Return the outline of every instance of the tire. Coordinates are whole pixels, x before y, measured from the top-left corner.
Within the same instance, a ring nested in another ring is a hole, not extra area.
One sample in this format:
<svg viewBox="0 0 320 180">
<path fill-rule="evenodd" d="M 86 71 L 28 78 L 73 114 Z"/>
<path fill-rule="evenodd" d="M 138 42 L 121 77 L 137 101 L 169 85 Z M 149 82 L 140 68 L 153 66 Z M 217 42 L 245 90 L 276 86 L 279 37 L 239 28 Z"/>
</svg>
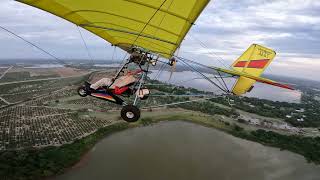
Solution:
<svg viewBox="0 0 320 180">
<path fill-rule="evenodd" d="M 86 97 L 87 95 L 87 93 L 84 86 L 79 86 L 81 87 L 78 87 L 77 91 L 78 95 L 82 97 Z"/>
<path fill-rule="evenodd" d="M 123 107 L 121 111 L 121 115 L 122 119 L 128 122 L 135 122 L 139 120 L 140 116 L 140 112 L 139 108 L 135 107 L 137 106 L 131 105 L 127 105 Z"/>
</svg>

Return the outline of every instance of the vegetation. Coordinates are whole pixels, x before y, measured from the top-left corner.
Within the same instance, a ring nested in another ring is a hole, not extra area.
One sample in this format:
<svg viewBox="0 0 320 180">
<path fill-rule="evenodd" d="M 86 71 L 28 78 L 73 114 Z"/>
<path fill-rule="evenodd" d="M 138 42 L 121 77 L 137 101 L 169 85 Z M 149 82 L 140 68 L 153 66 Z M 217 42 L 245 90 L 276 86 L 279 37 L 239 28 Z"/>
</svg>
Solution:
<svg viewBox="0 0 320 180">
<path fill-rule="evenodd" d="M 196 102 L 184 104 L 179 105 L 179 107 L 190 110 L 198 111 L 204 113 L 212 115 L 218 114 L 220 115 L 224 115 L 230 117 L 237 117 L 240 115 L 234 110 L 236 109 L 228 108 L 230 109 L 220 107 L 209 101 L 205 101 L 203 102 Z"/>
<path fill-rule="evenodd" d="M 243 131 L 243 130 L 238 128 L 234 128 L 234 129 L 231 133 L 232 135 L 252 141 L 253 141 L 266 145 L 280 148 L 282 150 L 287 150 L 301 155 L 305 157 L 308 162 L 312 162 L 316 164 L 320 164 L 320 137 L 306 137 L 294 135 L 283 135 L 272 131 L 268 131 L 262 130 L 262 129 L 250 132 Z"/>
<path fill-rule="evenodd" d="M 51 78 L 60 77 L 57 75 L 53 75 L 55 74 L 50 75 L 46 75 L 32 76 L 31 77 L 30 72 L 24 71 L 20 71 L 22 72 L 10 72 L 6 73 L 4 77 L 1 80 L 0 78 L 0 82 L 4 82 L 21 81 L 27 80 L 42 79 Z"/>
<path fill-rule="evenodd" d="M 320 101 L 315 99 L 316 95 L 320 97 L 320 92 L 309 88 L 301 88 L 302 92 L 301 103 L 294 103 L 274 101 L 249 97 L 244 97 L 234 96 L 230 97 L 232 104 L 225 97 L 219 97 L 209 100 L 212 102 L 218 103 L 227 106 L 231 107 L 231 104 L 233 108 L 256 114 L 267 117 L 285 119 L 285 121 L 292 125 L 296 127 L 320 127 Z M 213 93 L 200 91 L 196 89 L 192 88 L 179 87 L 168 84 L 162 83 L 153 79 L 149 82 L 156 85 L 151 87 L 164 93 L 169 93 L 175 95 L 179 95 L 184 94 L 188 95 L 197 94 L 211 95 Z M 217 114 L 222 114 L 227 115 L 231 113 L 226 110 L 215 106 Z M 193 108 L 185 106 L 179 106 L 187 109 L 200 108 L 206 108 L 204 107 L 199 107 L 197 103 L 192 103 Z M 206 110 L 202 109 L 199 111 L 212 114 L 214 110 Z M 299 112 L 302 108 L 304 112 Z"/>
<path fill-rule="evenodd" d="M 283 135 L 272 131 L 268 131 L 260 129 L 255 131 L 246 131 L 240 126 L 236 124 L 225 123 L 209 118 L 202 117 L 198 115 L 196 116 L 188 116 L 184 116 L 160 117 L 142 119 L 141 121 L 144 125 L 148 125 L 159 121 L 166 120 L 164 121 L 171 120 L 182 120 L 199 124 L 206 126 L 213 127 L 224 131 L 234 136 L 256 142 L 266 145 L 279 148 L 282 150 L 287 150 L 304 156 L 309 163 L 311 162 L 316 164 L 320 164 L 320 137 L 307 137 L 295 135 Z"/>
<path fill-rule="evenodd" d="M 80 160 L 81 156 L 87 152 L 98 140 L 114 132 L 124 130 L 130 127 L 135 127 L 141 125 L 146 126 L 160 121 L 183 120 L 219 129 L 238 137 L 261 143 L 267 145 L 277 147 L 283 150 L 288 150 L 302 155 L 310 162 L 320 164 L 320 138 L 305 137 L 299 136 L 289 136 L 263 130 L 247 132 L 240 125 L 226 123 L 222 121 L 218 121 L 207 115 L 189 112 L 188 114 L 160 116 L 142 118 L 140 121 L 134 124 L 121 123 L 117 123 L 100 129 L 95 133 L 73 143 L 57 147 L 48 147 L 41 149 L 30 149 L 0 152 L 0 177 L 3 177 L 7 179 L 27 179 L 39 179 L 57 174 L 60 174 Z"/>
<path fill-rule="evenodd" d="M 71 144 L 67 144 L 59 147 L 48 147 L 40 149 L 30 148 L 30 149 L 11 151 L 6 151 L 0 152 L 0 175 L 1 179 L 8 179 L 13 180 L 17 179 L 22 180 L 32 180 L 39 179 L 61 173 L 65 171 L 69 167 L 70 167 L 80 160 L 82 155 L 86 153 L 96 142 L 107 135 L 109 135 L 114 132 L 126 129 L 129 127 L 127 123 L 118 123 L 100 129 L 95 133 L 75 142 Z"/>
<path fill-rule="evenodd" d="M 40 96 L 53 92 L 66 87 L 66 86 L 77 85 L 78 85 L 88 78 L 89 74 L 85 76 L 81 77 L 73 77 L 61 79 L 51 80 L 39 81 L 25 82 L 0 85 L 0 93 L 1 97 L 11 103 L 17 103 L 27 101 Z"/>
<path fill-rule="evenodd" d="M 296 127 L 320 127 L 320 102 L 314 99 L 315 94 L 304 92 L 302 96 L 302 103 L 293 103 L 273 101 L 255 98 L 233 96 L 231 98 L 234 102 L 233 107 L 237 109 L 267 117 L 278 118 L 285 119 L 285 121 Z M 228 106 L 231 106 L 226 99 L 222 97 L 221 97 L 210 100 L 211 101 Z M 302 121 L 298 121 L 298 119 L 303 119 Z"/>
<path fill-rule="evenodd" d="M 231 97 L 235 104 L 231 107 L 227 100 L 223 97 L 213 99 L 209 101 L 202 101 L 172 106 L 192 110 L 189 114 L 175 115 L 169 114 L 165 116 L 155 116 L 143 118 L 137 123 L 130 125 L 124 122 L 110 125 L 100 128 L 94 133 L 81 139 L 76 140 L 71 144 L 67 144 L 57 147 L 50 146 L 41 149 L 33 148 L 29 148 L 21 150 L 0 151 L 0 177 L 4 179 L 39 179 L 64 172 L 66 168 L 70 167 L 80 160 L 81 156 L 87 152 L 98 140 L 114 132 L 141 125 L 146 126 L 159 121 L 166 120 L 183 120 L 200 124 L 222 130 L 238 137 L 287 150 L 303 155 L 309 161 L 320 165 L 320 138 L 305 137 L 299 136 L 289 136 L 262 130 L 252 131 L 248 132 L 241 127 L 244 120 L 239 119 L 239 123 L 232 123 L 214 120 L 212 115 L 218 114 L 231 117 L 235 117 L 239 116 L 235 108 L 268 117 L 285 118 L 289 113 L 292 117 L 285 120 L 295 126 L 306 127 L 320 127 L 319 113 L 320 111 L 319 101 L 314 101 L 315 92 L 307 92 L 303 95 L 301 104 L 271 101 L 245 97 L 241 98 L 237 97 Z M 69 85 L 75 85 L 81 83 L 87 77 L 76 77 L 67 79 L 33 82 L 28 82 L 16 84 L 9 84 L 1 88 L 0 92 L 6 93 L 5 97 L 14 99 L 16 95 L 29 94 L 39 95 L 43 92 L 33 92 L 34 89 L 40 89 L 44 87 L 51 88 L 60 88 Z M 201 91 L 191 88 L 177 87 L 164 84 L 152 87 L 158 91 L 158 94 L 187 95 L 198 94 L 210 95 L 211 93 Z M 60 92 L 51 96 L 42 97 L 26 103 L 26 105 L 42 105 L 48 102 L 60 103 L 59 98 L 63 97 L 72 96 L 73 91 L 67 94 Z M 148 105 L 162 104 L 190 100 L 190 97 L 175 97 L 163 96 L 161 97 L 152 97 L 141 103 L 149 103 Z M 71 99 L 65 104 L 73 104 L 85 106 L 87 104 L 105 107 L 104 102 L 91 99 Z M 304 117 L 306 121 L 298 122 L 296 118 Z M 304 109 L 304 112 L 296 112 L 297 109 Z M 11 112 L 5 112 L 15 119 Z M 150 83 L 161 84 L 157 80 Z M 19 111 L 24 112 L 23 108 L 17 108 Z M 80 116 L 76 115 L 71 119 L 76 119 Z M 90 125 L 84 124 L 84 127 L 93 127 Z M 34 116 L 37 114 L 32 114 L 29 116 Z M 52 120 L 57 117 L 51 117 Z M 44 92 L 48 92 L 47 88 Z M 109 103 L 108 107 L 112 107 Z M 222 104 L 226 106 L 218 105 Z"/>
</svg>

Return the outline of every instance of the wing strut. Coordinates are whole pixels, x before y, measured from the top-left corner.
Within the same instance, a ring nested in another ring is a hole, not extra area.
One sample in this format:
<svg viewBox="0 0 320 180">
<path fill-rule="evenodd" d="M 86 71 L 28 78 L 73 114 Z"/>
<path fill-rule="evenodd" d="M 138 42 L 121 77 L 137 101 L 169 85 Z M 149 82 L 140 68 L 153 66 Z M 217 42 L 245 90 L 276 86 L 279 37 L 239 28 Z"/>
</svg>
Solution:
<svg viewBox="0 0 320 180">
<path fill-rule="evenodd" d="M 179 57 L 177 57 L 179 60 L 191 70 L 194 72 L 196 72 L 200 75 L 205 79 L 218 88 L 222 91 L 226 93 L 230 93 L 230 92 L 227 86 L 222 77 L 220 78 L 223 80 L 224 84 L 223 86 L 220 81 L 216 78 L 215 78 L 219 83 L 221 85 L 219 85 L 206 76 L 198 70 L 192 66 L 188 63 L 185 61 L 189 61 L 193 63 L 193 61 L 187 60 L 183 58 Z M 194 61 L 195 64 L 200 65 L 204 67 L 208 67 L 199 63 L 195 63 Z M 222 75 L 220 74 L 219 74 L 220 76 Z"/>
</svg>

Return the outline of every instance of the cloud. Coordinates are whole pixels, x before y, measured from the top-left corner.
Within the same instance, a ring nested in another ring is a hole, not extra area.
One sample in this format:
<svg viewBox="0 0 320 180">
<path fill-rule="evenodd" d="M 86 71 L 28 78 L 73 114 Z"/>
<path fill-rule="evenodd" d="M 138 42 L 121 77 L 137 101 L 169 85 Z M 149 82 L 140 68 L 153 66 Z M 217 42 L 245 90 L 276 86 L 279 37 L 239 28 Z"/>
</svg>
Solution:
<svg viewBox="0 0 320 180">
<path fill-rule="evenodd" d="M 239 56 L 250 44 L 255 43 L 261 44 L 274 49 L 278 52 L 275 60 L 268 69 L 267 73 L 293 75 L 300 77 L 306 77 L 318 80 L 320 73 L 314 69 L 320 69 L 320 51 L 320 2 L 315 0 L 308 0 L 304 1 L 298 0 L 249 0 L 245 1 L 227 0 L 219 0 L 209 4 L 209 5 L 201 16 L 192 30 L 191 35 L 203 42 L 208 48 L 194 45 L 196 42 L 190 38 L 186 40 L 189 42 L 184 42 L 187 51 L 196 54 L 202 58 L 204 63 L 211 63 L 215 62 L 215 58 L 209 52 L 213 52 L 217 55 L 222 57 L 229 64 Z M 310 77 L 310 72 L 315 75 Z"/>
<path fill-rule="evenodd" d="M 245 51 L 247 47 L 253 43 L 258 43 L 274 49 L 278 52 L 277 57 L 267 72 L 274 74 L 285 74 L 316 79 L 320 76 L 320 72 L 315 70 L 320 68 L 320 1 L 316 0 L 212 0 L 201 15 L 189 34 L 185 39 L 179 51 L 179 55 L 196 60 L 205 64 L 220 66 L 227 66 Z M 1 0 L 0 5 L 0 25 L 4 26 L 31 41 L 50 51 L 60 58 L 77 59 L 83 59 L 88 57 L 76 26 L 60 18 L 32 7 L 17 2 L 12 0 Z M 22 58 L 26 57 L 35 58 L 48 58 L 48 57 L 4 32 L 0 30 L 0 38 L 1 42 L 0 47 L 1 54 L 0 59 L 7 58 Z M 81 30 L 91 52 L 95 59 L 111 59 L 113 52 L 113 48 L 107 43 L 98 37 L 84 30 Z"/>
</svg>

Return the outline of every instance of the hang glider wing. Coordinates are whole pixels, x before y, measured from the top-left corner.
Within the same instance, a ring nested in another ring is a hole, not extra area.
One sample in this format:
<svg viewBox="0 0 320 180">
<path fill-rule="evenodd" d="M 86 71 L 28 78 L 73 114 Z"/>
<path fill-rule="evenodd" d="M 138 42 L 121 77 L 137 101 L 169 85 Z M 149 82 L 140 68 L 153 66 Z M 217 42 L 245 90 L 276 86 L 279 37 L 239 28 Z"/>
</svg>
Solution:
<svg viewBox="0 0 320 180">
<path fill-rule="evenodd" d="M 264 83 L 275 86 L 292 90 L 294 89 L 288 85 L 283 84 L 266 78 L 260 77 L 264 71 L 273 60 L 276 54 L 273 50 L 256 44 L 252 44 L 233 64 L 231 70 L 222 68 L 212 67 L 211 68 L 217 71 L 222 72 L 233 75 L 239 77 L 237 81 L 232 90 L 233 94 L 240 95 L 250 91 L 252 89 L 255 82 L 259 82 Z"/>
<path fill-rule="evenodd" d="M 121 0 L 16 0 L 43 10 L 53 14 L 71 22 L 93 33 L 111 43 L 127 51 L 132 45 L 136 45 L 151 51 L 158 53 L 164 57 L 170 58 L 179 46 L 187 33 L 209 1 L 210 0 Z"/>
</svg>

